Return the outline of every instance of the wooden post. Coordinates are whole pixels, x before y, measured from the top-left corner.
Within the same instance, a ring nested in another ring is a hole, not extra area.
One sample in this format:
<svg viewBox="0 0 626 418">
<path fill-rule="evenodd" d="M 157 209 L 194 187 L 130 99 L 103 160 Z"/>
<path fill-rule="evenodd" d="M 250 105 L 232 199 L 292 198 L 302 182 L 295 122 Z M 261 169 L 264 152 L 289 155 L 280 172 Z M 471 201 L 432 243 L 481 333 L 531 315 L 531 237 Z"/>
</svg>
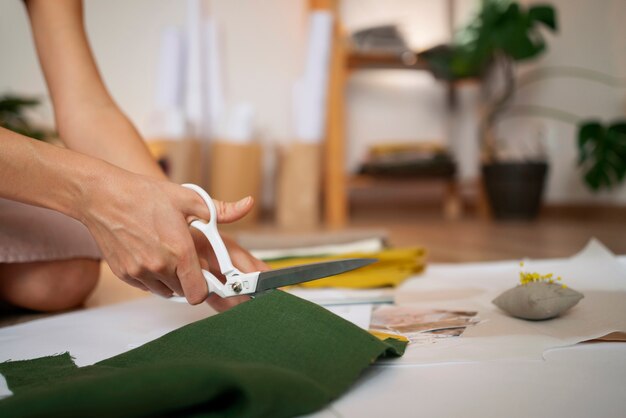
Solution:
<svg viewBox="0 0 626 418">
<path fill-rule="evenodd" d="M 324 217 L 326 225 L 331 228 L 340 228 L 346 225 L 348 212 L 347 191 L 347 181 L 345 169 L 345 87 L 347 66 L 346 59 L 346 49 L 344 35 L 339 19 L 339 13 L 338 0 L 310 0 L 310 10 L 327 10 L 334 14 L 334 24 L 327 106 L 327 132 L 323 154 L 323 167 Z"/>
</svg>

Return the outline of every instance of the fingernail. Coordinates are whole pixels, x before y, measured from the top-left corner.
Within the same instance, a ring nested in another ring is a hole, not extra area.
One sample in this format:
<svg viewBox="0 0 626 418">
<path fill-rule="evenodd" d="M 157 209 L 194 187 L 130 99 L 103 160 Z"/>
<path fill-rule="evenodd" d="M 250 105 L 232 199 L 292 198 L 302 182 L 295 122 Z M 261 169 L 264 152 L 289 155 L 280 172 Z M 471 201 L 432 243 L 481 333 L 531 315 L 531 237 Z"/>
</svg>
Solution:
<svg viewBox="0 0 626 418">
<path fill-rule="evenodd" d="M 245 197 L 247 198 L 242 199 L 236 203 L 236 209 L 242 209 L 248 206 L 250 202 L 251 198 L 251 196 Z"/>
</svg>

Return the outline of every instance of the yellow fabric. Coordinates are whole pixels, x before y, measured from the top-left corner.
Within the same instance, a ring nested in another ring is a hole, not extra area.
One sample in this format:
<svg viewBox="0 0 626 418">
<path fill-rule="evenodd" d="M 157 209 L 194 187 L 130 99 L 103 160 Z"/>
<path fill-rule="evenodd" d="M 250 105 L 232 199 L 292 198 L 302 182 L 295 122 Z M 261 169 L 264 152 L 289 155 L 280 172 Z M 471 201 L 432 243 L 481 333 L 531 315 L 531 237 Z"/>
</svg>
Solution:
<svg viewBox="0 0 626 418">
<path fill-rule="evenodd" d="M 393 339 L 399 341 L 408 343 L 409 339 L 406 337 L 402 335 L 383 332 L 376 330 L 371 330 L 371 329 L 367 331 L 372 335 L 379 339 L 379 340 L 384 341 L 389 339 Z"/>
<path fill-rule="evenodd" d="M 327 256 L 293 258 L 270 261 L 268 263 L 272 269 L 346 258 L 378 258 L 378 262 L 359 269 L 334 276 L 300 284 L 303 287 L 332 287 L 355 288 L 396 287 L 408 277 L 423 271 L 425 267 L 425 259 L 426 251 L 422 248 L 417 247 L 413 248 L 387 249 L 379 252 L 369 253 L 355 253 Z"/>
</svg>

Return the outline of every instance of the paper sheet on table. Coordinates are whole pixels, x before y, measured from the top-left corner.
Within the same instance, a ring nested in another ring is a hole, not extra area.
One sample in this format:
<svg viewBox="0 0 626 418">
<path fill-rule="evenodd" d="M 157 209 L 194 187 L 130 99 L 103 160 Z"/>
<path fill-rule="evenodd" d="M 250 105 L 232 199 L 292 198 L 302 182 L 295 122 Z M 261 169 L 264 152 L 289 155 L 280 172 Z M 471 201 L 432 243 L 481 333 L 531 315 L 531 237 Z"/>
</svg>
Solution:
<svg viewBox="0 0 626 418">
<path fill-rule="evenodd" d="M 394 299 L 394 288 L 355 289 L 333 288 L 309 288 L 291 287 L 287 291 L 294 295 L 317 304 L 326 306 L 339 305 L 362 304 L 369 304 L 392 303 Z"/>
<path fill-rule="evenodd" d="M 372 313 L 372 304 L 360 304 L 354 305 L 343 305 L 325 306 L 326 309 L 335 314 L 365 330 L 369 330 Z"/>
<path fill-rule="evenodd" d="M 72 312 L 0 329 L 0 361 L 29 359 L 71 351 L 79 367 L 97 362 L 136 347 L 192 322 L 205 318 L 215 313 L 207 304 L 192 307 L 184 304 L 176 303 L 154 296 L 149 296 L 138 300 L 104 307 Z"/>
<path fill-rule="evenodd" d="M 357 252 L 376 252 L 384 250 L 383 242 L 378 238 L 369 238 L 352 242 L 344 243 L 322 245 L 303 247 L 294 247 L 275 249 L 259 249 L 249 251 L 256 257 L 263 260 L 272 260 L 284 258 L 299 257 L 307 257 L 325 255 L 336 255 Z"/>
<path fill-rule="evenodd" d="M 568 259 L 533 261 L 534 269 L 541 272 L 550 272 L 563 277 L 563 281 L 570 287 L 583 293 L 585 297 L 579 304 L 562 316 L 548 321 L 528 321 L 509 317 L 490 302 L 502 292 L 516 285 L 519 271 L 518 262 L 482 263 L 458 265 L 434 265 L 421 278 L 409 280 L 396 290 L 396 303 L 408 303 L 431 308 L 477 310 L 482 323 L 468 329 L 460 338 L 442 340 L 428 346 L 410 346 L 400 364 L 418 364 L 475 361 L 516 360 L 542 360 L 544 352 L 551 348 L 562 347 L 603 336 L 615 331 L 626 331 L 626 270 L 610 251 L 596 240 L 592 240 L 582 252 Z"/>
</svg>

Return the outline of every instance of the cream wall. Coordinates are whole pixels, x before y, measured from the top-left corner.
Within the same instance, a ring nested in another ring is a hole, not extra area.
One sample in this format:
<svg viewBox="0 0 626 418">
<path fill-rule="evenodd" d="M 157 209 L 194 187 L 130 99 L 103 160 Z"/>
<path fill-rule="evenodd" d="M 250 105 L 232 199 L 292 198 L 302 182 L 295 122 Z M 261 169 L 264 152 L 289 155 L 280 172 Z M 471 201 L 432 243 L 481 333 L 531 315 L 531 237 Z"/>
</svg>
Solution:
<svg viewBox="0 0 626 418">
<path fill-rule="evenodd" d="M 101 71 L 109 88 L 120 105 L 137 124 L 141 123 L 150 107 L 152 97 L 160 27 L 169 24 L 183 24 L 185 16 L 184 3 L 173 0 L 152 1 L 148 0 L 125 1 L 121 0 L 87 0 L 85 9 L 88 34 Z M 0 92 L 11 91 L 45 97 L 46 93 L 44 81 L 37 62 L 25 8 L 21 1 L 5 1 L 0 4 L 0 54 L 3 58 L 0 68 Z M 51 113 L 48 108 L 43 115 L 51 122 Z"/>
<path fill-rule="evenodd" d="M 214 15 L 220 25 L 225 73 L 225 91 L 231 101 L 245 100 L 255 105 L 259 118 L 258 128 L 262 136 L 284 141 L 291 136 L 290 117 L 291 84 L 300 72 L 304 39 L 303 24 L 305 17 L 305 2 L 301 0 L 271 0 L 260 2 L 244 0 L 205 0 L 206 9 Z M 85 0 L 85 17 L 88 34 L 102 74 L 110 90 L 120 105 L 141 130 L 153 103 L 155 75 L 161 29 L 167 25 L 184 26 L 186 7 L 185 0 Z M 0 3 L 0 55 L 4 59 L 0 71 L 0 92 L 12 91 L 45 96 L 45 86 L 36 58 L 24 7 L 20 1 L 9 1 Z M 50 120 L 50 112 L 46 111 L 44 116 Z"/>
<path fill-rule="evenodd" d="M 305 41 L 304 22 L 307 2 L 303 0 L 208 0 L 206 4 L 221 26 L 225 69 L 225 91 L 229 101 L 248 101 L 257 108 L 259 137 L 269 146 L 289 141 L 292 135 L 290 108 L 292 82 L 300 74 Z M 348 165 L 352 170 L 365 153 L 368 144 L 382 140 L 442 139 L 458 152 L 463 177 L 472 178 L 477 174 L 476 125 L 475 106 L 479 93 L 470 87 L 460 91 L 462 107 L 449 124 L 446 118 L 443 87 L 433 82 L 427 74 L 394 72 L 360 73 L 351 78 L 348 88 Z M 152 105 L 160 29 L 167 25 L 183 25 L 185 18 L 185 2 L 172 0 L 86 0 L 86 18 L 89 35 L 103 75 L 114 97 L 135 123 L 141 128 Z M 541 61 L 541 65 L 576 64 L 626 76 L 626 29 L 622 24 L 626 19 L 626 3 L 622 0 L 551 0 L 560 11 L 562 26 L 560 34 L 550 41 L 550 53 Z M 344 0 L 341 8 L 347 28 L 399 20 L 413 46 L 422 47 L 446 38 L 444 0 Z M 0 92 L 12 91 L 29 94 L 45 95 L 45 87 L 36 60 L 22 2 L 6 1 L 0 4 Z M 555 122 L 518 119 L 503 122 L 501 128 L 505 134 L 512 132 L 521 137 L 533 137 L 539 128 L 547 139 L 549 159 L 552 165 L 548 189 L 548 199 L 554 202 L 587 201 L 593 198 L 584 188 L 574 167 L 575 153 L 572 128 Z M 569 111 L 608 118 L 625 114 L 625 91 L 585 85 L 569 80 L 553 80 L 548 83 L 530 87 L 519 95 L 520 102 L 568 107 Z M 626 188 L 600 196 L 603 200 L 626 202 Z M 457 0 L 460 17 L 465 18 L 471 10 L 474 0 Z M 40 114 L 44 120 L 51 121 L 51 111 L 47 108 Z M 515 130 L 506 124 L 518 124 Z"/>
<path fill-rule="evenodd" d="M 567 111 L 588 119 L 612 120 L 626 117 L 626 28 L 623 23 L 626 19 L 626 2 L 622 0 L 550 0 L 559 12 L 560 29 L 557 35 L 548 37 L 549 51 L 536 65 L 523 67 L 522 71 L 537 68 L 568 65 L 582 67 L 618 76 L 623 80 L 621 88 L 611 88 L 595 82 L 563 77 L 552 78 L 529 85 L 518 92 L 515 103 L 547 106 Z M 532 117 L 523 117 L 516 119 L 505 119 L 499 126 L 500 136 L 518 143 L 527 144 L 537 143 L 537 136 L 545 139 L 550 168 L 547 190 L 549 200 L 556 203 L 571 202 L 626 202 L 626 185 L 609 192 L 594 194 L 587 190 L 582 181 L 581 174 L 576 166 L 577 155 L 576 144 L 576 127 L 552 120 Z"/>
</svg>

